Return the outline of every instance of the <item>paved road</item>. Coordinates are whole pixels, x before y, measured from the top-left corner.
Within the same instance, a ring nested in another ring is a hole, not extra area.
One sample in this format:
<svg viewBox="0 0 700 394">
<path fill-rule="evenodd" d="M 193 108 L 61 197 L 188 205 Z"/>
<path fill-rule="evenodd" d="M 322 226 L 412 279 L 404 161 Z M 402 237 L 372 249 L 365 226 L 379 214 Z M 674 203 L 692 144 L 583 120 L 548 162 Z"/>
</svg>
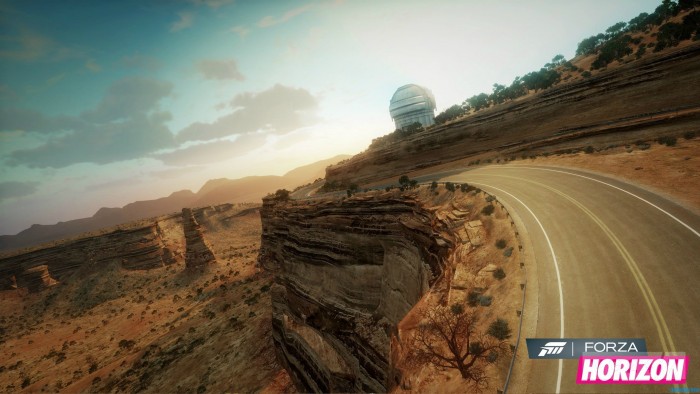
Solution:
<svg viewBox="0 0 700 394">
<path fill-rule="evenodd" d="M 475 184 L 499 198 L 522 222 L 527 232 L 536 266 L 535 297 L 529 298 L 530 306 L 525 309 L 536 322 L 527 337 L 644 337 L 650 352 L 684 352 L 690 356 L 687 387 L 700 389 L 700 216 L 644 189 L 590 173 L 561 168 L 509 165 L 495 165 L 454 173 L 421 177 L 423 181 L 434 179 Z M 550 360 L 524 360 L 518 373 L 525 374 L 526 392 L 621 392 L 670 392 L 671 386 L 649 386 L 579 385 L 575 383 L 577 360 Z"/>
</svg>

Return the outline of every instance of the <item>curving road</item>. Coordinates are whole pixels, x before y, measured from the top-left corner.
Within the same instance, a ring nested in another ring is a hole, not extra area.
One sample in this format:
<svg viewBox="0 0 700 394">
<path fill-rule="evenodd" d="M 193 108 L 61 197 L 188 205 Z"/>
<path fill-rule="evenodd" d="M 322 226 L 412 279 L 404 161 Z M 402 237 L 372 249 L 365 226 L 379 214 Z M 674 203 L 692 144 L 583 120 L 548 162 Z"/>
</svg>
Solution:
<svg viewBox="0 0 700 394">
<path fill-rule="evenodd" d="M 524 337 L 644 337 L 650 352 L 684 352 L 690 356 L 687 388 L 700 388 L 700 227 L 700 216 L 679 205 L 637 186 L 582 171 L 552 167 L 497 165 L 457 172 L 421 177 L 421 181 L 434 179 L 474 184 L 494 195 L 517 217 L 523 233 L 526 252 L 533 260 L 528 270 L 528 297 L 526 301 Z M 622 389 L 634 392 L 670 392 L 670 386 L 648 385 L 576 385 L 577 360 L 528 360 L 525 352 L 519 352 L 519 363 L 514 373 L 517 391 L 538 392 L 618 392 Z"/>
</svg>

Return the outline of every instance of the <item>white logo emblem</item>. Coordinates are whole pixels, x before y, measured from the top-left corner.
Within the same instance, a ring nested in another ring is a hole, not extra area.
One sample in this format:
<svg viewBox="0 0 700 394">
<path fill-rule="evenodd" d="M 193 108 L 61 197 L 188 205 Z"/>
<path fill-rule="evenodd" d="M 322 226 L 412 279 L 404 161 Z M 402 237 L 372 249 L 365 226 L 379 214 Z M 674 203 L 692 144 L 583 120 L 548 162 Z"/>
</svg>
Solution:
<svg viewBox="0 0 700 394">
<path fill-rule="evenodd" d="M 562 353 L 564 346 L 568 343 L 566 342 L 549 342 L 540 348 L 542 349 L 539 354 L 538 356 L 541 357 L 547 355 L 554 355 Z"/>
</svg>

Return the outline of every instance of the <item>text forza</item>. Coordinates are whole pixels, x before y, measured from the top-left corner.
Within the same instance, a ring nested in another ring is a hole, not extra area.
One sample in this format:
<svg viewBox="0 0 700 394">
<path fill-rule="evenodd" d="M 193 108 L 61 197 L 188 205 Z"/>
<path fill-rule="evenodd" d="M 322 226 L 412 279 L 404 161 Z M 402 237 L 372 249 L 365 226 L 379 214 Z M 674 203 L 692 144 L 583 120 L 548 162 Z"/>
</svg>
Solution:
<svg viewBox="0 0 700 394">
<path fill-rule="evenodd" d="M 688 357 L 684 356 L 580 356 L 577 377 L 577 384 L 684 384 L 686 380 Z"/>
</svg>

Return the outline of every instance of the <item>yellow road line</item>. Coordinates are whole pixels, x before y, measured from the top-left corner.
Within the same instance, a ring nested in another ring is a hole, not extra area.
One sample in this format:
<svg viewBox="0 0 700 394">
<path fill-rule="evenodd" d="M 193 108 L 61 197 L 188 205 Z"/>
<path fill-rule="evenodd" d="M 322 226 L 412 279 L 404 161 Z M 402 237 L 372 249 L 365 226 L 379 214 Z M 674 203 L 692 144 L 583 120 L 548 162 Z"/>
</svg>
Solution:
<svg viewBox="0 0 700 394">
<path fill-rule="evenodd" d="M 675 353 L 676 351 L 669 329 L 656 299 L 638 265 L 621 242 L 609 228 L 604 224 L 601 219 L 579 202 L 572 197 L 554 188 L 539 182 L 509 176 L 495 175 L 495 176 L 525 181 L 540 186 L 553 192 L 566 199 L 578 207 L 598 225 L 608 237 L 624 259 L 633 275 L 644 297 L 646 303 L 651 313 L 659 335 L 662 345 L 663 351 Z"/>
</svg>

